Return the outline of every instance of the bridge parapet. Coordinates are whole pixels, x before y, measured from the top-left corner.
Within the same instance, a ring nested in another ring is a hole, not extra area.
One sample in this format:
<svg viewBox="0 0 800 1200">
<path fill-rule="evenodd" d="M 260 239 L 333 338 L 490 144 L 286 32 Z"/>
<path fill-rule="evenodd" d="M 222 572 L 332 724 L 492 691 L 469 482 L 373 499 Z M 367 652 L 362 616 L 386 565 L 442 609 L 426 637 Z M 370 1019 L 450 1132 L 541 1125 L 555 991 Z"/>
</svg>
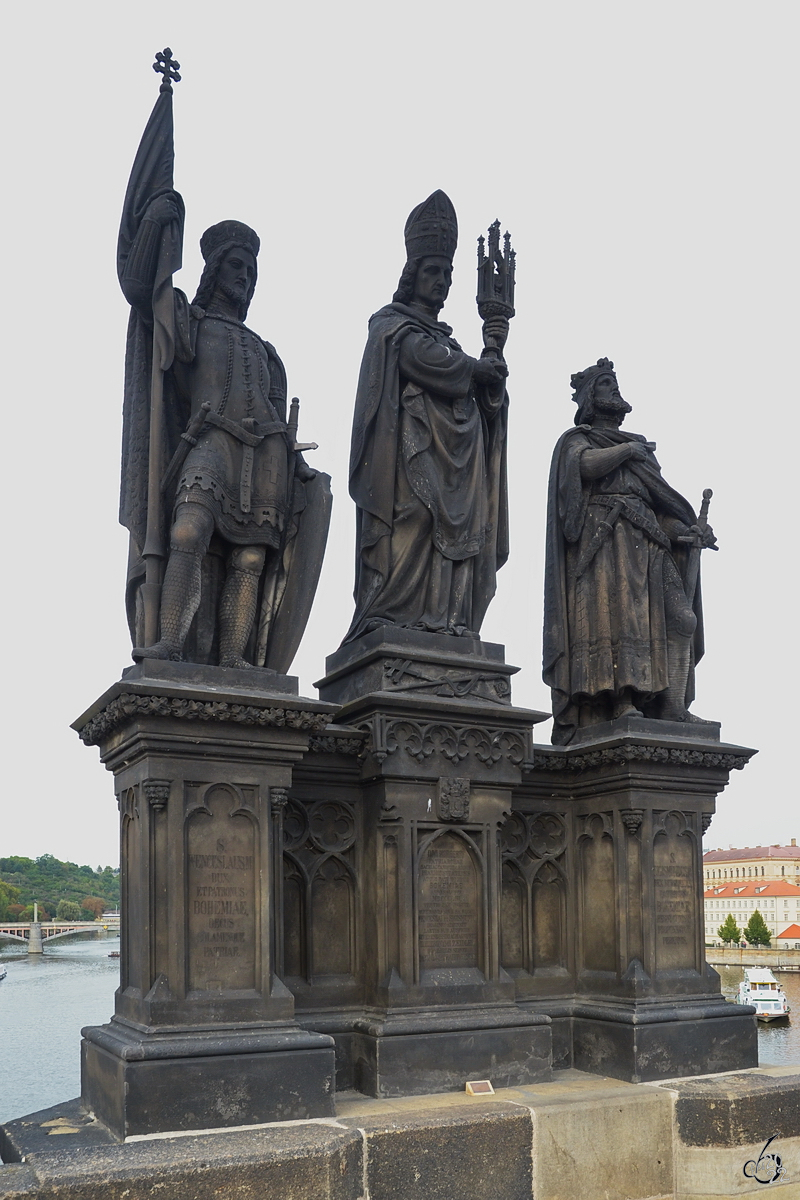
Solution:
<svg viewBox="0 0 800 1200">
<path fill-rule="evenodd" d="M 108 921 L 100 922 L 54 922 L 38 923 L 26 922 L 7 922 L 0 925 L 0 937 L 33 945 L 32 940 L 39 943 L 77 933 L 119 930 L 119 922 Z"/>
</svg>

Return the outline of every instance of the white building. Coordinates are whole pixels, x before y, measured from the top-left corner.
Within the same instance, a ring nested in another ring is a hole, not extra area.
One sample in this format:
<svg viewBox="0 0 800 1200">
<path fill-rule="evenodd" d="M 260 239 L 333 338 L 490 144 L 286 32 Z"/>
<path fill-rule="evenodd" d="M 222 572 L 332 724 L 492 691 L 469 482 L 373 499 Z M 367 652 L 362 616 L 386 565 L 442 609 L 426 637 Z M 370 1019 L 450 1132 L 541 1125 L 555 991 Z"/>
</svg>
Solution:
<svg viewBox="0 0 800 1200">
<path fill-rule="evenodd" d="M 778 934 L 770 946 L 780 950 L 794 949 L 800 950 L 800 924 L 794 923 Z"/>
<path fill-rule="evenodd" d="M 704 893 L 705 925 L 705 943 L 717 946 L 723 945 L 717 931 L 728 915 L 732 914 L 744 937 L 744 930 L 755 910 L 759 911 L 771 933 L 775 945 L 775 939 L 792 924 L 800 924 L 800 887 L 785 880 L 770 882 L 765 879 L 758 882 L 755 878 L 742 880 L 723 881 L 706 889 Z"/>
</svg>

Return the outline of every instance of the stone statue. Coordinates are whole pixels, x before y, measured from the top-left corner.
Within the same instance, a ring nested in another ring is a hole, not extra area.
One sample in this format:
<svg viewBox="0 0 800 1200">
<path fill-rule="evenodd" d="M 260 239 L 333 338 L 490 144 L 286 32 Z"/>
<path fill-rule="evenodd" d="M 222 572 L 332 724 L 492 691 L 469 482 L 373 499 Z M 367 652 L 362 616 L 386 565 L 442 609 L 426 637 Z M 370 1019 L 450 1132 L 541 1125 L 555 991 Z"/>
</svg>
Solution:
<svg viewBox="0 0 800 1200">
<path fill-rule="evenodd" d="M 613 362 L 603 359 L 571 378 L 578 408 L 575 426 L 561 437 L 554 452 L 549 483 L 543 678 L 551 688 L 554 719 L 553 743 L 568 744 L 578 728 L 629 716 L 708 724 L 687 711 L 694 694 L 694 667 L 703 654 L 703 628 L 698 570 L 701 548 L 715 548 L 715 537 L 706 519 L 709 491 L 698 519 L 690 504 L 664 481 L 651 442 L 619 428 L 631 407 L 620 395 Z"/>
<path fill-rule="evenodd" d="M 172 185 L 172 100 L 169 70 L 156 64 L 166 78 L 133 167 L 123 212 L 118 251 L 118 273 L 123 292 L 132 306 L 126 361 L 121 520 L 131 533 L 127 608 L 136 659 L 180 659 L 237 668 L 260 666 L 287 671 L 306 624 L 319 573 L 330 513 L 329 479 L 305 465 L 296 443 L 297 405 L 287 420 L 286 373 L 274 348 L 243 324 L 256 286 L 259 239 L 249 226 L 231 219 L 212 226 L 200 238 L 205 267 L 193 302 L 172 285 L 171 273 L 180 265 L 184 204 Z"/>
<path fill-rule="evenodd" d="M 356 612 L 345 642 L 383 626 L 398 626 L 441 634 L 476 637 L 496 586 L 496 572 L 507 556 L 506 432 L 507 420 L 506 365 L 501 354 L 508 334 L 507 316 L 492 316 L 484 322 L 485 348 L 478 360 L 463 352 L 449 326 L 437 319 L 450 290 L 457 235 L 456 214 L 448 197 L 438 190 L 412 211 L 404 228 L 407 260 L 392 302 L 372 316 L 358 385 L 351 446 L 350 493 L 357 506 Z"/>
</svg>

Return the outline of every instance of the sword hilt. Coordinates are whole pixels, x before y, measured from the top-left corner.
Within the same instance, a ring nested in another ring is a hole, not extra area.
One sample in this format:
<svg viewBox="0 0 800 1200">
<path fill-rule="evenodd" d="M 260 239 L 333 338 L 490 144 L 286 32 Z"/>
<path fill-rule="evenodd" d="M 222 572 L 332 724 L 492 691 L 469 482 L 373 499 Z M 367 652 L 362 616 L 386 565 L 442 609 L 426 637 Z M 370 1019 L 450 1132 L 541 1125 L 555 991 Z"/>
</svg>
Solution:
<svg viewBox="0 0 800 1200">
<path fill-rule="evenodd" d="M 713 496 L 713 490 L 707 487 L 703 492 L 703 496 L 698 518 L 698 524 L 705 529 L 708 523 L 708 514 L 710 501 Z"/>
</svg>

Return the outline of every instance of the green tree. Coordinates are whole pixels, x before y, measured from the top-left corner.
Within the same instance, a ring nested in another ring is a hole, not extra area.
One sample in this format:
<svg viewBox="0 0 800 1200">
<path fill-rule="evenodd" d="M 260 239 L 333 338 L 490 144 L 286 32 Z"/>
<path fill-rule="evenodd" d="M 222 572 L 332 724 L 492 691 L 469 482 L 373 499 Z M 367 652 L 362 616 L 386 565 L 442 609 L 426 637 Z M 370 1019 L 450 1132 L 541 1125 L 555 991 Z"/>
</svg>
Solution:
<svg viewBox="0 0 800 1200">
<path fill-rule="evenodd" d="M 118 872 L 109 867 L 102 867 L 97 873 L 88 865 L 79 866 L 70 862 L 62 862 L 51 855 L 43 855 L 35 860 L 19 856 L 0 857 L 0 880 L 20 889 L 19 902 L 28 907 L 35 899 L 50 912 L 55 912 L 59 900 L 70 900 L 81 906 L 84 899 L 88 896 L 102 899 L 106 910 L 119 907 L 120 881 Z"/>
<path fill-rule="evenodd" d="M 769 946 L 771 941 L 771 934 L 769 929 L 765 922 L 763 917 L 757 908 L 753 913 L 744 931 L 744 936 L 746 940 L 750 945 L 759 946 Z"/>
<path fill-rule="evenodd" d="M 80 905 L 70 900 L 61 900 L 58 904 L 56 912 L 58 920 L 72 921 L 76 921 L 81 919 L 82 914 Z"/>
<path fill-rule="evenodd" d="M 729 913 L 725 921 L 718 929 L 718 936 L 723 943 L 728 944 L 741 941 L 741 931 L 735 921 L 733 914 Z"/>
<path fill-rule="evenodd" d="M 15 919 L 22 922 L 29 922 L 34 920 L 34 904 L 29 904 L 19 913 Z M 51 920 L 50 912 L 40 903 L 38 903 L 36 912 L 38 921 L 43 922 Z"/>
<path fill-rule="evenodd" d="M 7 883 L 0 879 L 0 920 L 9 920 L 9 905 L 17 905 L 21 893 L 19 888 Z"/>
</svg>

